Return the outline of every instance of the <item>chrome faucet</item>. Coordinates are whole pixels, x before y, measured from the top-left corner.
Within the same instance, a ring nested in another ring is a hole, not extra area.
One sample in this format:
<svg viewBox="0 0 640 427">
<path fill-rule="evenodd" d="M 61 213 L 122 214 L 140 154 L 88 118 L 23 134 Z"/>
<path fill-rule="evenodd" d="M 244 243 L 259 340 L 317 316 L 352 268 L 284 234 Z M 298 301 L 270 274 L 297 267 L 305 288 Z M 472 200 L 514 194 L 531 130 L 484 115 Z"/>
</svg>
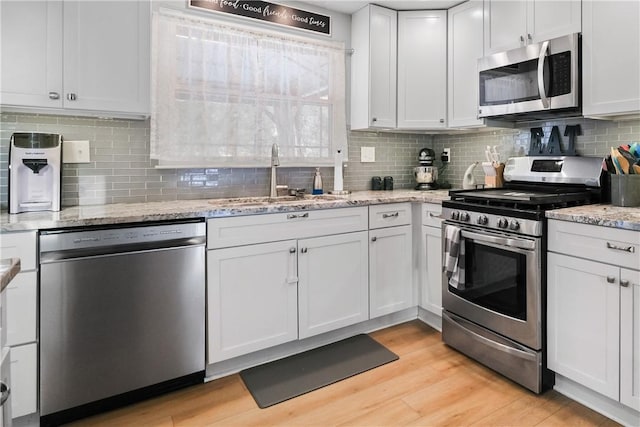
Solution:
<svg viewBox="0 0 640 427">
<path fill-rule="evenodd" d="M 276 167 L 280 166 L 279 155 L 279 147 L 275 142 L 272 146 L 271 155 L 271 173 L 270 194 L 269 198 L 276 198 L 277 196 L 276 171 Z"/>
</svg>

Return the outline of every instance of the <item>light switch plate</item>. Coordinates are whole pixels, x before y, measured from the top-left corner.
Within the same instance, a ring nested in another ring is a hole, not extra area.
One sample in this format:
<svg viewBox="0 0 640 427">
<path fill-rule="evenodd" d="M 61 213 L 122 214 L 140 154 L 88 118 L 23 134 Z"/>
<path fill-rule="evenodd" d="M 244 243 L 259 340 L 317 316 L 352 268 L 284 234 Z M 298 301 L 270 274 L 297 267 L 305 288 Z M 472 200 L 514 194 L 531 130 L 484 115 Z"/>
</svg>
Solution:
<svg viewBox="0 0 640 427">
<path fill-rule="evenodd" d="M 89 141 L 72 141 L 64 140 L 63 143 L 63 163 L 90 163 L 90 145 Z"/>
<path fill-rule="evenodd" d="M 365 146 L 361 147 L 361 161 L 362 163 L 369 162 L 375 162 L 375 147 L 363 147 Z"/>
</svg>

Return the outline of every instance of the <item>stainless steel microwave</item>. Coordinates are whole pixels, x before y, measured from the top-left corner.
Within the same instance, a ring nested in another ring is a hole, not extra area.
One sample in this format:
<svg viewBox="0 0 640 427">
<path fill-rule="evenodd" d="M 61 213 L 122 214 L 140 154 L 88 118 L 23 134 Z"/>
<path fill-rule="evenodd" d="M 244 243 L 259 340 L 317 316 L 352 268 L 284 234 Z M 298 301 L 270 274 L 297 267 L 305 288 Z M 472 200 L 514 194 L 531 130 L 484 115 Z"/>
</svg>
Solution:
<svg viewBox="0 0 640 427">
<path fill-rule="evenodd" d="M 513 120 L 574 116 L 581 115 L 581 71 L 581 39 L 579 33 L 557 38 L 484 57 L 478 60 L 479 84 L 479 117 L 500 117 Z"/>
</svg>

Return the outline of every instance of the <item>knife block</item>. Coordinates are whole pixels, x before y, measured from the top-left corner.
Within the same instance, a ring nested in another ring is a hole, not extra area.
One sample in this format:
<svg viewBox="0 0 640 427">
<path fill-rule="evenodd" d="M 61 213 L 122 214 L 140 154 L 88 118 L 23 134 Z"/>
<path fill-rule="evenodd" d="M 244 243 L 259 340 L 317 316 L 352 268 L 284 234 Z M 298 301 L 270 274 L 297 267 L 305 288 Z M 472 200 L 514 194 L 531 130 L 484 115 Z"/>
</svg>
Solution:
<svg viewBox="0 0 640 427">
<path fill-rule="evenodd" d="M 494 166 L 495 175 L 485 175 L 485 187 L 493 188 L 497 188 L 502 187 L 504 183 L 504 179 L 503 175 L 505 166 L 502 162 L 498 166 Z"/>
</svg>

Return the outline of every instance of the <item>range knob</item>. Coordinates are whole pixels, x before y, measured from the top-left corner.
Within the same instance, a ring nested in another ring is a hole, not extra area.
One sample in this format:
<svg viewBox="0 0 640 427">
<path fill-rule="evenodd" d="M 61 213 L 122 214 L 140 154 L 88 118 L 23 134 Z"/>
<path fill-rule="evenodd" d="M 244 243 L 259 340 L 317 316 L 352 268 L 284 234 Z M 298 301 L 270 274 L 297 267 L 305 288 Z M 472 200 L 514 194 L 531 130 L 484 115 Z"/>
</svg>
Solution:
<svg viewBox="0 0 640 427">
<path fill-rule="evenodd" d="M 515 231 L 519 229 L 520 227 L 520 225 L 518 221 L 514 220 L 512 221 L 511 221 L 509 225 L 509 229 Z"/>
<path fill-rule="evenodd" d="M 489 220 L 488 221 L 488 217 L 485 215 L 480 215 L 477 219 L 477 224 L 482 225 L 487 225 Z"/>
<path fill-rule="evenodd" d="M 500 218 L 497 224 L 499 228 L 503 228 L 506 229 L 509 225 L 509 223 L 507 219 L 505 218 Z"/>
<path fill-rule="evenodd" d="M 460 218 L 460 214 L 459 211 L 452 211 L 450 215 L 450 218 L 454 220 L 458 220 Z"/>
<path fill-rule="evenodd" d="M 460 220 L 463 221 L 467 222 L 470 221 L 470 214 L 467 212 L 462 212 L 460 215 Z"/>
</svg>

